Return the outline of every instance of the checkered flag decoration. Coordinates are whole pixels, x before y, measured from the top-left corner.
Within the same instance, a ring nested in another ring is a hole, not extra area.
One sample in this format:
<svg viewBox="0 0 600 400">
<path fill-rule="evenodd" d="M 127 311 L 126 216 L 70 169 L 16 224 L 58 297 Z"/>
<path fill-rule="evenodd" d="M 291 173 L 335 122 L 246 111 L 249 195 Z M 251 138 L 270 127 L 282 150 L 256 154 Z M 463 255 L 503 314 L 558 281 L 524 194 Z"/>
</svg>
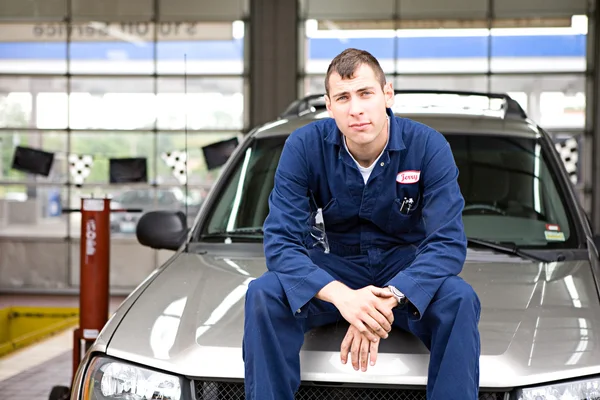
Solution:
<svg viewBox="0 0 600 400">
<path fill-rule="evenodd" d="M 87 177 L 89 176 L 90 172 L 93 162 L 93 157 L 90 155 L 85 155 L 69 154 L 68 160 L 71 177 L 75 185 L 82 185 Z"/>
<path fill-rule="evenodd" d="M 182 185 L 186 184 L 187 176 L 186 177 L 187 160 L 187 156 L 186 152 L 175 150 L 176 151 L 162 153 L 161 158 L 163 159 L 167 166 L 171 168 L 173 175 Z"/>
<path fill-rule="evenodd" d="M 576 138 L 571 138 L 555 143 L 556 150 L 557 150 L 562 160 L 569 175 L 570 179 L 573 184 L 576 184 L 578 180 L 578 142 Z"/>
</svg>

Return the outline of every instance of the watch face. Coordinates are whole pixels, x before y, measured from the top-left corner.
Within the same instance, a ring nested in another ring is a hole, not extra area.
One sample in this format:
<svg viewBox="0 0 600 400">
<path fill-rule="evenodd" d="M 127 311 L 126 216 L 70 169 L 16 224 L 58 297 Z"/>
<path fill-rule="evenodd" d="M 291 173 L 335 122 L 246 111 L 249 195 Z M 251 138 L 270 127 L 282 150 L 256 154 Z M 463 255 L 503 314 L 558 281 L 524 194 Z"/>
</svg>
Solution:
<svg viewBox="0 0 600 400">
<path fill-rule="evenodd" d="M 391 289 L 392 294 L 398 298 L 399 297 L 404 297 L 404 294 L 401 292 L 396 288 L 392 286 L 390 286 L 390 291 Z"/>
<path fill-rule="evenodd" d="M 389 288 L 392 293 L 400 306 L 404 305 L 407 301 L 407 299 L 405 295 L 396 288 L 392 286 L 389 286 Z"/>
</svg>

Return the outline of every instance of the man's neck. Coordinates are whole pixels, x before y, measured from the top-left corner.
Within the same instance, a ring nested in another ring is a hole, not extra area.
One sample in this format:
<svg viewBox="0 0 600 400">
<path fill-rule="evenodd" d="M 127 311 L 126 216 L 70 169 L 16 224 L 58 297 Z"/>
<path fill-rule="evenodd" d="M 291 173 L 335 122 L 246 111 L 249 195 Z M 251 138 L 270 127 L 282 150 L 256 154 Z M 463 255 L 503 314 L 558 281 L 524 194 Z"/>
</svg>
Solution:
<svg viewBox="0 0 600 400">
<path fill-rule="evenodd" d="M 389 130 L 388 124 L 390 123 L 388 118 L 385 123 L 380 134 L 374 142 L 361 146 L 345 139 L 348 150 L 355 160 L 363 167 L 369 167 L 377 160 L 388 142 Z"/>
</svg>

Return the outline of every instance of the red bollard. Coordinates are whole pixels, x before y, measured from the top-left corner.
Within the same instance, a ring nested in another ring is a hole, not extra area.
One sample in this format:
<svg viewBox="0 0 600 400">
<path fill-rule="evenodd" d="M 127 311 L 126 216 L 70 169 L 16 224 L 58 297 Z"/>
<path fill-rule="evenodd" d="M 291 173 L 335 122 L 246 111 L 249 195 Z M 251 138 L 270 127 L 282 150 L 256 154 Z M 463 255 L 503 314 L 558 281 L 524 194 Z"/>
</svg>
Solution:
<svg viewBox="0 0 600 400">
<path fill-rule="evenodd" d="M 86 352 L 108 320 L 109 310 L 110 236 L 110 198 L 81 198 L 81 230 L 80 253 L 80 281 L 79 326 L 74 332 L 73 365 L 73 377 L 82 358 L 81 342 L 85 341 L 85 350 Z"/>
</svg>

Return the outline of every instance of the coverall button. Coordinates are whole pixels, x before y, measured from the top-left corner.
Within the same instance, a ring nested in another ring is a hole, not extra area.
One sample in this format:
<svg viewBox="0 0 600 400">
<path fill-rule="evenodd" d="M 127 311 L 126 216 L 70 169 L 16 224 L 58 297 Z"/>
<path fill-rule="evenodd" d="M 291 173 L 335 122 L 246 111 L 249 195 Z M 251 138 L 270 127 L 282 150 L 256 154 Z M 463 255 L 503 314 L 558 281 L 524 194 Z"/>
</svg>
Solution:
<svg viewBox="0 0 600 400">
<path fill-rule="evenodd" d="M 384 161 L 383 163 L 382 161 L 380 165 L 383 167 L 385 165 Z"/>
<path fill-rule="evenodd" d="M 300 314 L 301 313 L 301 309 L 297 309 L 296 312 L 296 313 Z"/>
</svg>

